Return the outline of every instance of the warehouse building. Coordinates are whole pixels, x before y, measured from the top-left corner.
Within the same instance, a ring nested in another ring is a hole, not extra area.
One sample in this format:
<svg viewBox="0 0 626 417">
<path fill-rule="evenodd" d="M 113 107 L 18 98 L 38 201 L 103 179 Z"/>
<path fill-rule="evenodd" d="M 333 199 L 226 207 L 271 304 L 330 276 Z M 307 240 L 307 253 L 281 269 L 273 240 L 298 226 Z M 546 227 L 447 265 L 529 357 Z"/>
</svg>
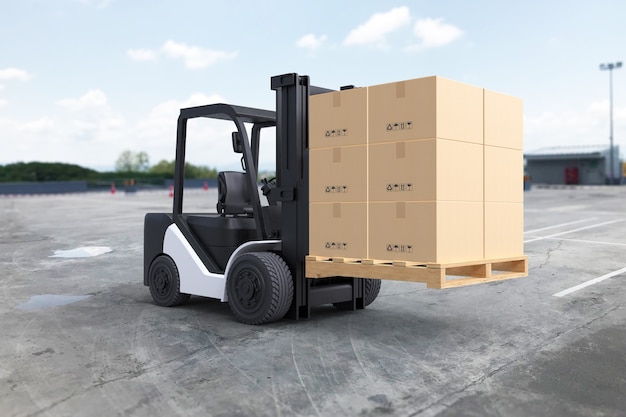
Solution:
<svg viewBox="0 0 626 417">
<path fill-rule="evenodd" d="M 548 184 L 599 185 L 611 183 L 610 156 L 610 145 L 584 145 L 582 146 L 564 146 L 544 148 L 525 154 L 526 164 L 526 174 L 531 177 L 532 182 L 536 184 Z M 619 150 L 619 146 L 613 146 L 613 183 L 620 183 L 622 173 Z"/>
</svg>

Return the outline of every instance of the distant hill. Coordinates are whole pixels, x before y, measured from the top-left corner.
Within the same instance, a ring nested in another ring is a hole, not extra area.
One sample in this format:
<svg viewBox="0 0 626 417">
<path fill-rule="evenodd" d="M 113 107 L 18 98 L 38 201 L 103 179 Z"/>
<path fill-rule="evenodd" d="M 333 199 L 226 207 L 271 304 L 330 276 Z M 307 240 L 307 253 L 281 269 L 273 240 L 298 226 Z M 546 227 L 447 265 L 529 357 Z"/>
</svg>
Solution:
<svg viewBox="0 0 626 417">
<path fill-rule="evenodd" d="M 12 164 L 0 165 L 0 182 L 31 182 L 54 181 L 88 180 L 99 176 L 100 175 L 97 171 L 72 164 L 62 163 L 32 162 L 26 163 L 22 162 Z"/>
</svg>

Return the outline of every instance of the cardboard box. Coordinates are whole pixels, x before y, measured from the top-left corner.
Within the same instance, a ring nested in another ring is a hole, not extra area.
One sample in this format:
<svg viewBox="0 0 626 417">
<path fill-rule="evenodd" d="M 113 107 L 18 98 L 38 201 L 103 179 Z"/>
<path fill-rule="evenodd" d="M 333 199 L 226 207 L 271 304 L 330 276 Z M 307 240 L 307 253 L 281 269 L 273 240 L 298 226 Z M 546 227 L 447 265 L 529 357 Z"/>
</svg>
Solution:
<svg viewBox="0 0 626 417">
<path fill-rule="evenodd" d="M 524 218 L 523 203 L 515 203 L 485 202 L 485 258 L 501 258 L 522 256 L 524 252 L 524 237 L 523 233 L 524 225 Z"/>
<path fill-rule="evenodd" d="M 523 150 L 523 101 L 518 98 L 484 89 L 484 141 L 485 145 L 504 147 L 514 149 Z"/>
<path fill-rule="evenodd" d="M 358 146 L 350 146 L 309 150 L 309 202 L 367 202 L 367 179 L 368 175 L 367 144 Z"/>
<path fill-rule="evenodd" d="M 467 201 L 482 202 L 484 181 L 483 176 L 483 146 L 478 144 L 441 139 L 430 138 L 425 140 L 370 144 L 369 149 L 369 201 Z"/>
<path fill-rule="evenodd" d="M 309 208 L 309 254 L 313 256 L 356 258 L 362 259 L 367 258 L 368 226 L 367 222 L 368 210 L 366 201 L 359 203 L 310 203 Z"/>
<path fill-rule="evenodd" d="M 524 175 L 523 166 L 523 151 L 514 149 L 504 148 L 489 146 L 484 146 L 485 177 L 485 202 L 509 202 L 522 203 L 524 198 L 523 191 L 523 179 Z"/>
<path fill-rule="evenodd" d="M 309 96 L 309 149 L 356 145 L 367 145 L 367 122 L 368 88 L 356 88 L 347 90 Z"/>
<path fill-rule="evenodd" d="M 436 137 L 474 143 L 483 144 L 483 89 L 440 77 L 427 77 L 411 80 L 373 86 L 369 88 L 368 111 L 369 143 L 391 142 L 432 138 Z"/>
<path fill-rule="evenodd" d="M 441 263 L 470 261 L 483 259 L 484 254 L 483 247 L 484 238 L 483 223 L 483 202 L 370 202 L 369 207 L 369 255 L 371 259 L 388 260 L 400 260 L 430 263 Z"/>
</svg>

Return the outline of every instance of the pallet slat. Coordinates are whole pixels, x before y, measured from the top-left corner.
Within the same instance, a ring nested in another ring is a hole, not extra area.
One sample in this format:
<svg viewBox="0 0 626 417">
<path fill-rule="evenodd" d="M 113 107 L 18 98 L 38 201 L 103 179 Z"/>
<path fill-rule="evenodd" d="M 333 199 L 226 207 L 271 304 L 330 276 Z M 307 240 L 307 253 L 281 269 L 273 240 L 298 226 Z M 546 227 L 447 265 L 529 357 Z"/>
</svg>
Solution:
<svg viewBox="0 0 626 417">
<path fill-rule="evenodd" d="M 528 261 L 526 256 L 511 258 L 452 263 L 447 264 L 373 260 L 369 259 L 334 258 L 315 256 L 307 256 L 305 264 L 305 277 L 310 278 L 324 278 L 340 276 L 347 277 L 370 278 L 416 282 L 425 283 L 428 288 L 443 289 L 523 277 L 528 275 Z"/>
</svg>

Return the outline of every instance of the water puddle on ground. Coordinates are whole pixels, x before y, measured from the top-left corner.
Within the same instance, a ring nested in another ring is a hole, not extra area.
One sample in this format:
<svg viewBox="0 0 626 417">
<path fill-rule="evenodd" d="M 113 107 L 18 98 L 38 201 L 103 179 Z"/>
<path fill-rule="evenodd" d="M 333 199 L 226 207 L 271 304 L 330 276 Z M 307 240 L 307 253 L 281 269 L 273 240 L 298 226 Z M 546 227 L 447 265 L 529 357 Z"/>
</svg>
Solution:
<svg viewBox="0 0 626 417">
<path fill-rule="evenodd" d="M 67 250 L 56 250 L 54 254 L 49 257 L 66 258 L 77 258 L 92 257 L 101 255 L 107 253 L 112 252 L 112 249 L 110 247 L 96 246 L 91 247 L 80 247 L 75 249 Z"/>
<path fill-rule="evenodd" d="M 91 295 L 59 295 L 46 294 L 40 295 L 32 296 L 28 301 L 17 306 L 18 309 L 30 311 L 65 305 L 71 304 L 91 297 Z"/>
</svg>

